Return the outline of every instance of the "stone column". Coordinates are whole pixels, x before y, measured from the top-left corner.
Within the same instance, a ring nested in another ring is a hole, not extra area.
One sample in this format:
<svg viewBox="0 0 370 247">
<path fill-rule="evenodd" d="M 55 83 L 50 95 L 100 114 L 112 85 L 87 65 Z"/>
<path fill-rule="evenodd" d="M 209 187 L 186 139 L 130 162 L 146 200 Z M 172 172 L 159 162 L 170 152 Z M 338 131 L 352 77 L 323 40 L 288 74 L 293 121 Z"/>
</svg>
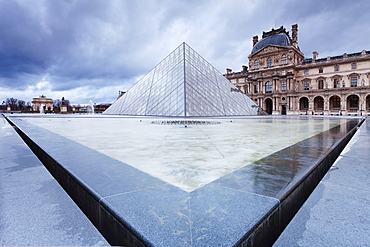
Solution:
<svg viewBox="0 0 370 247">
<path fill-rule="evenodd" d="M 345 95 L 341 95 L 341 114 L 345 116 L 348 115 L 347 106 L 346 98 Z"/>
<path fill-rule="evenodd" d="M 324 110 L 324 115 L 329 115 L 329 98 L 326 94 L 324 97 L 324 107 L 323 112 Z"/>
</svg>

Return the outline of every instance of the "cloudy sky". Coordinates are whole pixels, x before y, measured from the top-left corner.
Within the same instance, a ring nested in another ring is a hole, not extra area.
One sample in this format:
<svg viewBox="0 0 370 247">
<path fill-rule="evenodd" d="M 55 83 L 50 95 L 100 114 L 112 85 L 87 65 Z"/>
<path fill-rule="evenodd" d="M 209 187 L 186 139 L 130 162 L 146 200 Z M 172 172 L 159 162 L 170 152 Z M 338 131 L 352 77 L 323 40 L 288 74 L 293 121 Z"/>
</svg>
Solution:
<svg viewBox="0 0 370 247">
<path fill-rule="evenodd" d="M 313 51 L 319 52 L 319 57 L 335 56 L 370 49 L 370 23 L 369 18 L 370 0 L 217 0 L 213 1 L 189 0 L 0 0 L 0 102 L 11 97 L 31 102 L 33 97 L 43 95 L 55 99 L 66 98 L 73 104 L 86 104 L 91 100 L 95 103 L 112 103 L 116 98 L 119 90 L 127 90 L 180 44 L 186 42 L 223 74 L 227 67 L 239 72 L 243 64 L 248 65 L 247 58 L 252 48 L 252 37 L 282 25 L 290 31 L 291 25 L 297 23 L 299 31 L 298 36 L 299 46 L 306 57 L 311 57 Z"/>
</svg>

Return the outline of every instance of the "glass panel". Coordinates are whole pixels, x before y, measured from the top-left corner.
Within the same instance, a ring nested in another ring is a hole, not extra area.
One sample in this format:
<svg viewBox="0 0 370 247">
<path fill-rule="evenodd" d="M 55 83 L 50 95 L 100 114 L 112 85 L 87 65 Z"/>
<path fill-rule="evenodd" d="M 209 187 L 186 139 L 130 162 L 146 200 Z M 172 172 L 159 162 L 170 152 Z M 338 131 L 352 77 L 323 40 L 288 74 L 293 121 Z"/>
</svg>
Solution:
<svg viewBox="0 0 370 247">
<path fill-rule="evenodd" d="M 244 94 L 203 58 L 187 45 L 183 43 L 164 59 L 151 71 L 138 82 L 125 94 L 120 98 L 109 108 L 103 114 L 139 115 L 160 116 L 216 116 L 239 115 L 257 115 L 259 107 L 248 97 Z"/>
</svg>

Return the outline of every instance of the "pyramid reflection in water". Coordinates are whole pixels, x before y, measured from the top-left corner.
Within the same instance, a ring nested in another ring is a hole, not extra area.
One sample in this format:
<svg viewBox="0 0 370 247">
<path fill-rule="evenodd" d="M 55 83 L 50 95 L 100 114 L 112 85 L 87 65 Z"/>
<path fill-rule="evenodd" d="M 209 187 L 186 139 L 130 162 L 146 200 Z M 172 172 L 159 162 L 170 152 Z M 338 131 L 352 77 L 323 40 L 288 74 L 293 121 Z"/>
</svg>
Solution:
<svg viewBox="0 0 370 247">
<path fill-rule="evenodd" d="M 106 110 L 103 114 L 124 115 L 155 116 L 170 116 L 189 117 L 212 116 L 232 116 L 259 115 L 261 111 L 259 107 L 247 96 L 243 93 L 203 58 L 190 47 L 186 43 L 182 43 L 160 63 Z"/>
</svg>

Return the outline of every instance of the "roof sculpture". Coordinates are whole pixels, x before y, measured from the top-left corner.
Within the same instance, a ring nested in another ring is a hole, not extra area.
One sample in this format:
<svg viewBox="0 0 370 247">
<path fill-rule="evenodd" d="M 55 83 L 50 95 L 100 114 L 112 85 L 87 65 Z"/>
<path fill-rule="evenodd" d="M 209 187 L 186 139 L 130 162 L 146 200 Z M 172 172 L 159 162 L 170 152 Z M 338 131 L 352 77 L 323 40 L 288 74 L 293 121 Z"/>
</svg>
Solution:
<svg viewBox="0 0 370 247">
<path fill-rule="evenodd" d="M 153 69 L 140 80 L 129 90 L 106 110 L 103 114 L 122 115 L 149 116 L 166 116 L 189 117 L 214 116 L 233 116 L 258 115 L 261 110 L 250 98 L 243 93 L 203 58 L 190 47 L 186 43 L 182 43 Z"/>
</svg>

